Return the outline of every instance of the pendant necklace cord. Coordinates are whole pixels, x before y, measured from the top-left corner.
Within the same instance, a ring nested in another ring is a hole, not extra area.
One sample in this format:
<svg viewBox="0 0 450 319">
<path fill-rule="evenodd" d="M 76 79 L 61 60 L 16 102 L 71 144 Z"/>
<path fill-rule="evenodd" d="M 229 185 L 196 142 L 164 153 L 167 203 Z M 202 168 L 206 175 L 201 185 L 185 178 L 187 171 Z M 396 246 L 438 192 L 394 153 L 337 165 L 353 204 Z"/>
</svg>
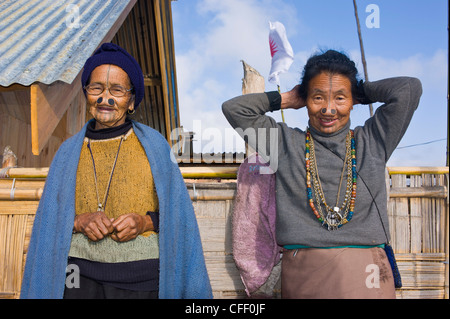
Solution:
<svg viewBox="0 0 450 319">
<path fill-rule="evenodd" d="M 100 202 L 98 187 L 97 176 L 96 171 L 95 162 L 91 148 L 90 138 L 89 140 L 88 138 L 88 145 L 87 145 L 91 155 L 93 166 L 95 183 L 97 196 L 98 206 L 97 211 L 104 211 L 106 204 L 107 199 L 109 192 L 110 187 L 113 174 L 117 161 L 119 153 L 122 143 L 124 139 L 124 136 L 121 136 L 120 142 L 118 148 L 113 165 L 109 178 L 109 179 L 105 193 L 103 203 Z"/>
<path fill-rule="evenodd" d="M 337 196 L 335 207 L 338 207 L 340 195 L 340 192 L 342 184 L 344 174 L 346 165 L 346 160 L 344 160 L 343 168 L 341 173 Z M 314 160 L 313 160 L 317 177 L 318 183 L 321 190 L 323 190 L 320 179 L 319 174 L 317 163 L 317 161 L 314 155 Z M 315 154 L 315 152 L 313 140 L 311 136 L 311 149 L 313 154 Z M 324 203 L 328 211 L 330 209 L 326 202 Z M 348 146 L 347 149 L 346 153 L 348 153 Z"/>
</svg>

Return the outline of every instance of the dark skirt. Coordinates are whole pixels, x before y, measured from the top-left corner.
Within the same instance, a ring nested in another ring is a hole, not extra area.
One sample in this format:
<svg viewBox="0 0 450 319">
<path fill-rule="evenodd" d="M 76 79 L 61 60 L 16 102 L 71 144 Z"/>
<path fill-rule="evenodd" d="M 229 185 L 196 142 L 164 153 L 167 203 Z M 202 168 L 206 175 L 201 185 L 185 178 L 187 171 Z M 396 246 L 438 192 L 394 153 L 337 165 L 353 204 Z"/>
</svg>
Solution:
<svg viewBox="0 0 450 319">
<path fill-rule="evenodd" d="M 158 291 L 136 291 L 124 289 L 117 288 L 109 285 L 100 283 L 96 281 L 80 275 L 79 280 L 79 287 L 68 288 L 67 284 L 64 293 L 64 299 L 158 299 Z"/>
</svg>

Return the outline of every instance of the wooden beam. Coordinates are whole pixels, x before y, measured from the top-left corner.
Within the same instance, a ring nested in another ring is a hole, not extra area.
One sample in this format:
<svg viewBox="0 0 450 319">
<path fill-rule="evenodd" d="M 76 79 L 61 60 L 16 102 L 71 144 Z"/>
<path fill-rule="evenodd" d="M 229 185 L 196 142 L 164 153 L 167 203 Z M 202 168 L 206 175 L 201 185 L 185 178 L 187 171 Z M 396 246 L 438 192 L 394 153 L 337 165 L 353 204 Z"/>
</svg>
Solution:
<svg viewBox="0 0 450 319">
<path fill-rule="evenodd" d="M 219 177 L 226 178 L 225 176 L 236 178 L 239 167 L 234 165 L 226 166 L 211 166 L 205 165 L 203 166 L 181 166 L 180 171 L 185 178 L 199 178 L 207 176 L 210 177 Z M 449 194 L 446 186 L 438 186 L 428 187 L 424 186 L 422 187 L 393 187 L 391 191 L 393 197 L 427 197 L 432 196 L 441 197 L 445 194 Z M 5 175 L 10 178 L 44 178 L 47 176 L 48 168 L 10 168 Z M 442 167 L 415 167 L 412 172 L 410 167 L 405 170 L 410 174 L 416 175 L 420 172 L 427 171 L 442 172 L 438 174 L 448 173 L 448 168 Z M 397 166 L 394 170 L 401 170 Z"/>
<path fill-rule="evenodd" d="M 417 198 L 421 198 L 425 197 L 430 198 L 443 198 L 443 199 L 447 198 L 447 187 L 443 186 L 424 186 L 420 187 L 392 187 L 389 192 L 389 198 L 406 198 L 410 197 Z"/>
<path fill-rule="evenodd" d="M 180 171 L 184 178 L 236 178 L 238 169 L 238 167 L 234 166 L 223 167 L 205 166 L 199 167 L 180 167 Z M 48 173 L 49 167 L 45 168 L 9 168 L 5 174 L 7 178 L 46 178 Z"/>
<path fill-rule="evenodd" d="M 172 131 L 179 126 L 179 111 L 177 93 L 176 75 L 174 54 L 173 37 L 170 2 L 166 0 L 154 0 L 154 4 L 155 20 L 160 63 L 163 94 L 166 136 L 170 145 L 172 145 L 172 141 L 169 137 Z M 175 110 L 175 105 L 177 106 Z"/>
<path fill-rule="evenodd" d="M 171 129 L 169 103 L 168 80 L 167 75 L 166 60 L 164 46 L 164 38 L 162 21 L 161 8 L 161 0 L 154 0 L 154 7 L 156 30 L 157 36 L 158 50 L 160 61 L 161 78 L 163 85 L 162 84 L 163 92 L 163 98 L 165 119 L 166 129 L 166 136 L 169 137 L 171 132 Z M 172 142 L 170 138 L 167 138 L 168 142 L 170 146 L 172 146 Z"/>
<path fill-rule="evenodd" d="M 182 173 L 183 178 L 201 178 L 199 179 L 206 178 L 231 178 L 235 179 L 237 176 L 238 167 L 233 166 L 227 167 L 222 167 L 204 166 L 202 167 L 180 167 L 181 175 Z"/>
<path fill-rule="evenodd" d="M 51 136 L 58 124 L 70 105 L 70 102 L 81 89 L 81 71 L 71 85 L 63 82 L 58 81 L 50 85 L 46 85 L 41 83 L 35 83 L 31 85 L 31 113 L 32 153 L 35 155 L 39 155 Z"/>
<path fill-rule="evenodd" d="M 161 78 L 144 78 L 144 86 L 161 86 L 162 84 Z"/>
<path fill-rule="evenodd" d="M 29 86 L 25 86 L 20 84 L 13 84 L 11 85 L 6 87 L 2 86 L 0 86 L 0 90 L 1 92 L 16 91 L 24 90 L 26 91 L 30 89 Z"/>
<path fill-rule="evenodd" d="M 46 178 L 48 174 L 49 168 L 50 167 L 38 168 L 24 168 L 18 167 L 20 168 L 9 168 L 6 173 L 6 177 L 9 178 L 32 178 L 30 179 L 39 178 Z"/>
<path fill-rule="evenodd" d="M 172 7 L 171 2 L 174 0 L 170 0 L 168 3 L 168 20 L 169 18 L 168 32 L 170 32 L 170 49 L 172 53 L 172 63 L 173 71 L 172 69 L 174 88 L 173 86 L 174 94 L 174 106 L 177 106 L 174 110 L 177 116 L 176 115 L 177 122 L 176 120 L 175 126 L 177 127 L 181 126 L 180 113 L 178 94 L 177 71 L 176 66 L 175 53 L 174 34 L 173 30 Z"/>
<path fill-rule="evenodd" d="M 168 124 L 169 122 L 170 131 L 168 136 L 170 136 L 170 132 L 175 128 L 174 121 L 173 107 L 174 103 L 173 99 L 172 76 L 171 69 L 169 45 L 170 39 L 168 34 L 167 21 L 166 13 L 167 13 L 167 0 L 160 0 L 161 26 L 162 42 L 161 42 L 163 50 L 165 65 L 163 70 L 166 75 L 166 80 L 165 85 L 167 85 L 168 112 L 166 115 L 166 120 Z"/>
<path fill-rule="evenodd" d="M 398 174 L 412 175 L 431 174 L 448 174 L 449 172 L 449 168 L 448 166 L 446 167 L 388 167 L 388 169 L 389 175 Z"/>
</svg>

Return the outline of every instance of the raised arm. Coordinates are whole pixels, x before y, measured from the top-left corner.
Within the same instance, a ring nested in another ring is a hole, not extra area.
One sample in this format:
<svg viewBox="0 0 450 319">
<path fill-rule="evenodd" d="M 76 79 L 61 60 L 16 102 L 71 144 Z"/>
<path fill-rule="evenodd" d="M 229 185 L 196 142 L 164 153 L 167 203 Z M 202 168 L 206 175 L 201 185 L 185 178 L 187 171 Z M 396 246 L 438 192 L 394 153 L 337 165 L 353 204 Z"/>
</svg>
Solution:
<svg viewBox="0 0 450 319">
<path fill-rule="evenodd" d="M 364 134 L 376 142 L 376 145 L 370 145 L 371 148 L 376 147 L 378 152 L 383 152 L 385 155 L 385 163 L 389 158 L 400 142 L 408 127 L 414 113 L 418 106 L 422 92 L 422 87 L 421 83 L 418 79 L 410 77 L 397 77 L 371 82 L 366 82 L 363 87 L 367 100 L 373 103 L 378 102 L 384 103 L 376 111 L 373 117 L 367 120 L 363 127 Z"/>
</svg>

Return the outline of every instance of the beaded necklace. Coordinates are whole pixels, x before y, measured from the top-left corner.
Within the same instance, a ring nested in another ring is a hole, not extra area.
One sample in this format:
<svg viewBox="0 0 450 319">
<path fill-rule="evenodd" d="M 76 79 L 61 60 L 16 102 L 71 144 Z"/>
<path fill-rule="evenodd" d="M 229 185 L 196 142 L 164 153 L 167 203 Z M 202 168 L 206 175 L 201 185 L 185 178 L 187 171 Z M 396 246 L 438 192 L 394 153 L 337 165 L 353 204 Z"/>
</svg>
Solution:
<svg viewBox="0 0 450 319">
<path fill-rule="evenodd" d="M 340 180 L 335 207 L 329 207 L 326 202 L 319 176 L 313 138 L 308 128 L 306 134 L 306 144 L 305 151 L 307 195 L 308 202 L 315 216 L 322 224 L 322 226 L 327 226 L 328 230 L 336 230 L 351 220 L 354 212 L 356 193 L 356 182 L 357 178 L 356 169 L 356 155 L 354 135 L 353 130 L 349 130 L 346 139 L 346 154 Z M 339 208 L 338 204 L 340 194 L 340 190 L 345 170 L 347 166 L 347 175 L 346 192 L 343 203 Z M 316 205 L 314 203 L 312 185 L 314 189 Z M 323 212 L 321 202 L 326 210 L 326 216 Z"/>
</svg>

